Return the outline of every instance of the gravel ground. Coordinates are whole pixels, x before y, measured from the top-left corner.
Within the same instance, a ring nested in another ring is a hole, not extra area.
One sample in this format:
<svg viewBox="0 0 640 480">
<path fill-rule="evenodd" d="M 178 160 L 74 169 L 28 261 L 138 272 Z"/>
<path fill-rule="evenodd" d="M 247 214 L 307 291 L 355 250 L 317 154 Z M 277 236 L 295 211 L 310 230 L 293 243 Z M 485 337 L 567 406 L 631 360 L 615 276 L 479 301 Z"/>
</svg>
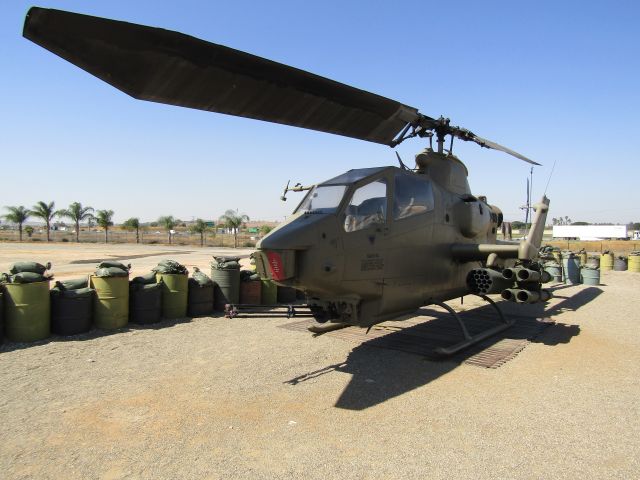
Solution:
<svg viewBox="0 0 640 480">
<path fill-rule="evenodd" d="M 107 334 L 98 332 L 68 339 L 58 337 L 34 345 L 4 344 L 0 350 L 0 469 L 3 478 L 117 479 L 122 478 L 320 478 L 324 479 L 397 478 L 638 478 L 640 471 L 640 273 L 604 272 L 602 287 L 573 286 L 559 289 L 544 313 L 559 321 L 513 360 L 493 371 L 451 361 L 430 362 L 418 356 L 359 345 L 326 336 L 317 337 L 276 328 L 290 320 L 257 318 L 234 319 L 202 318 Z M 82 256 L 71 245 L 50 246 L 48 259 L 65 270 L 65 255 Z M 189 249 L 184 258 L 201 256 L 205 267 L 212 249 Z M 135 259 L 135 263 L 154 265 L 161 256 Z M 5 268 L 9 254 L 2 245 L 0 271 Z M 123 251 L 146 252 L 149 247 L 122 246 Z"/>
</svg>

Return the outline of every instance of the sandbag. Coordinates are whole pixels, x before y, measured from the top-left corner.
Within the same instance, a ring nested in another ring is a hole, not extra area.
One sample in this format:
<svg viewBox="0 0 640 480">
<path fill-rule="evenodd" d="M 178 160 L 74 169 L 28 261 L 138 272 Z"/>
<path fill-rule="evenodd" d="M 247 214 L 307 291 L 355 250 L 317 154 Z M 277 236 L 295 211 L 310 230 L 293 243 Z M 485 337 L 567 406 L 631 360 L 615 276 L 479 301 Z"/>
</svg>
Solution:
<svg viewBox="0 0 640 480">
<path fill-rule="evenodd" d="M 21 272 L 14 275 L 8 276 L 8 283 L 19 283 L 17 284 L 30 283 L 41 282 L 49 279 L 44 275 L 32 272 L 26 272 Z"/>
<path fill-rule="evenodd" d="M 219 257 L 213 256 L 215 261 L 211 263 L 212 268 L 220 270 L 229 270 L 240 269 L 240 262 L 239 264 L 240 257 Z"/>
<path fill-rule="evenodd" d="M 171 260 L 164 260 L 159 262 L 157 266 L 152 269 L 154 272 L 166 274 L 188 274 L 188 270 L 181 264 L 175 261 Z"/>
<path fill-rule="evenodd" d="M 131 283 L 129 295 L 129 322 L 137 324 L 147 324 L 156 323 L 160 321 L 162 317 L 162 285 L 159 283 L 148 284 L 136 283 Z"/>
<path fill-rule="evenodd" d="M 96 290 L 88 287 L 70 290 L 63 290 L 57 287 L 51 288 L 51 332 L 61 335 L 76 335 L 91 330 L 92 320 L 93 301 Z"/>
<path fill-rule="evenodd" d="M 108 260 L 107 261 L 103 261 L 97 265 L 96 269 L 105 268 L 113 268 L 113 267 L 122 269 L 123 270 L 129 271 L 131 267 L 131 264 L 125 265 L 120 262 L 116 261 Z"/>
<path fill-rule="evenodd" d="M 130 283 L 135 284 L 140 284 L 144 285 L 155 284 L 157 283 L 156 277 L 156 273 L 152 271 L 148 274 L 140 276 L 138 276 L 133 278 Z"/>
<path fill-rule="evenodd" d="M 40 264 L 36 262 L 16 262 L 11 266 L 10 271 L 11 274 L 16 274 L 26 272 L 32 273 L 36 273 L 41 275 L 45 273 L 45 271 L 51 269 L 51 263 L 49 262 L 45 265 Z"/>
<path fill-rule="evenodd" d="M 61 290 L 74 290 L 83 289 L 88 287 L 88 277 L 83 277 L 83 278 L 61 281 L 56 281 L 54 288 Z"/>
<path fill-rule="evenodd" d="M 201 286 L 213 285 L 213 282 L 210 277 L 205 274 L 196 267 L 195 267 L 191 278 Z"/>
<path fill-rule="evenodd" d="M 240 273 L 240 281 L 243 282 L 255 281 L 260 280 L 260 277 L 255 271 L 251 270 L 241 270 Z"/>
<path fill-rule="evenodd" d="M 191 317 L 203 316 L 210 315 L 214 309 L 214 285 L 212 281 L 206 285 L 199 284 L 194 278 L 190 278 L 188 284 L 188 315 Z"/>
<path fill-rule="evenodd" d="M 95 271 L 94 275 L 97 277 L 127 277 L 129 274 L 128 270 L 124 270 L 120 268 L 116 267 L 106 267 L 104 268 L 99 268 Z"/>
</svg>

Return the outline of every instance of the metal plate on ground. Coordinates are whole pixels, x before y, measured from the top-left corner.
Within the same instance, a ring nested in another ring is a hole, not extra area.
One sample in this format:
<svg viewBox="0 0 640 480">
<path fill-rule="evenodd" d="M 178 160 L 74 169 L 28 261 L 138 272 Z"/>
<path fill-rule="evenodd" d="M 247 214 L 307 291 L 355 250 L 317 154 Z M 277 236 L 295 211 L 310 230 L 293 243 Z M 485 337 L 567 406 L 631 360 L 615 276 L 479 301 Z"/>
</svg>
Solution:
<svg viewBox="0 0 640 480">
<path fill-rule="evenodd" d="M 445 312 L 429 309 L 421 309 L 418 315 L 410 319 L 399 321 L 389 321 L 373 326 L 368 334 L 365 328 L 349 327 L 322 334 L 372 347 L 390 349 L 437 359 L 442 359 L 435 352 L 436 347 L 452 345 L 463 337 L 455 319 Z M 509 315 L 516 322 L 512 327 L 482 342 L 446 359 L 487 368 L 497 368 L 516 356 L 520 352 L 548 326 L 554 323 L 550 319 Z M 476 309 L 459 313 L 472 335 L 496 324 L 495 313 Z M 318 324 L 311 319 L 304 319 L 279 326 L 287 330 L 308 332 L 307 327 Z"/>
</svg>

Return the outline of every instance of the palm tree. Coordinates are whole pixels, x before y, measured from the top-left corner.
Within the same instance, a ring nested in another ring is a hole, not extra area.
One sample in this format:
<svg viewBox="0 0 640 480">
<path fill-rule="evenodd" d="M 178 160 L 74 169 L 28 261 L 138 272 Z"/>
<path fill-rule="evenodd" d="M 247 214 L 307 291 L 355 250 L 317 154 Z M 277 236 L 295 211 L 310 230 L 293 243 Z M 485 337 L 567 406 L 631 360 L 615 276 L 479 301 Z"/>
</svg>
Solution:
<svg viewBox="0 0 640 480">
<path fill-rule="evenodd" d="M 161 216 L 158 220 L 158 224 L 164 228 L 168 233 L 169 244 L 171 244 L 172 238 L 172 231 L 173 229 L 176 225 L 176 221 L 174 217 L 172 216 Z"/>
<path fill-rule="evenodd" d="M 108 231 L 109 227 L 113 225 L 112 218 L 114 214 L 114 210 L 98 210 L 96 213 L 96 220 L 98 225 L 104 229 L 105 233 L 105 243 L 108 243 Z"/>
<path fill-rule="evenodd" d="M 11 206 L 7 206 L 4 208 L 10 212 L 3 216 L 9 222 L 18 224 L 19 236 L 19 241 L 22 241 L 22 235 L 23 227 L 22 229 L 23 224 L 27 219 L 30 215 L 31 212 L 23 206 L 17 206 L 19 207 Z"/>
<path fill-rule="evenodd" d="M 61 210 L 58 214 L 59 216 L 66 217 L 70 218 L 75 224 L 76 238 L 76 242 L 79 242 L 80 222 L 90 219 L 94 218 L 93 214 L 94 210 L 91 206 L 83 207 L 80 202 L 73 202 L 68 209 Z"/>
<path fill-rule="evenodd" d="M 133 217 L 128 219 L 123 223 L 123 227 L 128 230 L 135 230 L 136 232 L 136 243 L 139 243 L 139 235 L 140 225 L 139 218 L 135 217 Z"/>
<path fill-rule="evenodd" d="M 226 228 L 232 229 L 234 234 L 234 245 L 237 249 L 237 237 L 238 231 L 242 224 L 249 221 L 249 217 L 244 214 L 238 214 L 238 212 L 233 210 L 228 210 L 219 218 Z"/>
<path fill-rule="evenodd" d="M 201 247 L 204 246 L 204 235 L 205 233 L 208 229 L 209 228 L 206 223 L 202 219 L 198 218 L 199 219 L 196 219 L 194 224 L 190 226 L 189 230 L 193 233 L 199 233 L 200 235 L 200 239 Z"/>
<path fill-rule="evenodd" d="M 43 220 L 46 224 L 47 238 L 47 242 L 50 242 L 50 237 L 51 223 L 53 219 L 59 212 L 55 210 L 55 202 L 46 203 L 42 201 L 38 201 L 32 208 L 30 212 L 32 216 L 38 217 Z"/>
</svg>

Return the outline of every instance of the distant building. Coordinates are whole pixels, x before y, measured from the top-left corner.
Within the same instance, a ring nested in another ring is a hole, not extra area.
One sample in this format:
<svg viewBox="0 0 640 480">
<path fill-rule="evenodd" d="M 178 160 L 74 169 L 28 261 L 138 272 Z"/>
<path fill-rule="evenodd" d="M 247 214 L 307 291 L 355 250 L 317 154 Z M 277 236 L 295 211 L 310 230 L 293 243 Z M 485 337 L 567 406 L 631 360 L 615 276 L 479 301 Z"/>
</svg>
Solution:
<svg viewBox="0 0 640 480">
<path fill-rule="evenodd" d="M 626 225 L 562 225 L 560 226 L 553 226 L 553 238 L 588 240 L 623 239 L 628 238 Z"/>
</svg>

